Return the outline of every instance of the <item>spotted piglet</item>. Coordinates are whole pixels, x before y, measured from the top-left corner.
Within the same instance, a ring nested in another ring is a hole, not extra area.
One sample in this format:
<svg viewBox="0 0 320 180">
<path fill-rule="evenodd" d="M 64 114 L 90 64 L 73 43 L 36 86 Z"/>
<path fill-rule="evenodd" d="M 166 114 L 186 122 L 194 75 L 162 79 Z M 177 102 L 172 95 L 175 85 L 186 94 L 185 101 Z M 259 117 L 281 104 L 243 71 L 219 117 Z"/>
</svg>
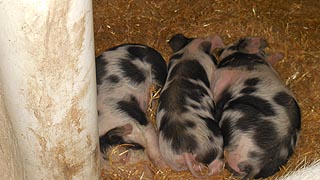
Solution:
<svg viewBox="0 0 320 180">
<path fill-rule="evenodd" d="M 107 162 L 108 158 L 107 154 L 112 147 L 121 144 L 132 144 L 126 147 L 130 150 L 144 150 L 152 162 L 159 167 L 167 167 L 161 156 L 159 149 L 157 134 L 152 123 L 148 121 L 146 114 L 147 104 L 149 100 L 149 89 L 152 84 L 162 87 L 165 81 L 167 73 L 166 63 L 160 54 L 155 50 L 148 46 L 137 44 L 123 44 L 109 49 L 96 58 L 96 69 L 97 89 L 98 93 L 97 100 L 100 149 L 102 157 L 102 163 Z M 131 162 L 137 158 L 129 153 L 123 158 L 125 163 Z"/>
<path fill-rule="evenodd" d="M 300 129 L 300 109 L 292 93 L 281 80 L 279 76 L 271 65 L 284 57 L 279 53 L 268 55 L 263 51 L 267 45 L 266 41 L 260 38 L 255 37 L 242 39 L 235 43 L 227 46 L 219 52 L 220 62 L 213 81 L 212 86 L 217 112 L 217 118 L 223 134 L 226 157 L 226 168 L 242 179 L 267 177 L 272 175 L 279 170 L 280 166 L 285 164 L 294 151 Z"/>
<path fill-rule="evenodd" d="M 219 47 L 222 42 L 221 38 L 216 36 L 205 39 L 199 38 L 195 39 L 187 38 L 181 34 L 173 36 L 169 43 L 174 52 L 173 56 L 169 59 L 168 76 L 164 87 L 160 95 L 157 117 L 157 126 L 159 130 L 159 143 L 161 153 L 167 164 L 175 171 L 189 170 L 196 178 L 206 177 L 198 174 L 201 167 L 208 166 L 209 171 L 208 175 L 216 174 L 222 169 L 223 163 L 223 139 L 217 122 L 214 117 L 215 108 L 212 95 L 210 89 L 210 82 L 216 67 L 216 58 L 210 55 L 214 48 Z"/>
</svg>

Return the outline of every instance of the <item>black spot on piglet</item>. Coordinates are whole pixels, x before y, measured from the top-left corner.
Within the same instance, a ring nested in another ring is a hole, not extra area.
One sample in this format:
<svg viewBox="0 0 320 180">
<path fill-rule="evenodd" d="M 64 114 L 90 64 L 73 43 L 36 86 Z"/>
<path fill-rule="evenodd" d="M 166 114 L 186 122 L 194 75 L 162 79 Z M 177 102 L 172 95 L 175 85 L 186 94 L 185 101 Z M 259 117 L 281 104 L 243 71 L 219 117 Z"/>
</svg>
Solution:
<svg viewBox="0 0 320 180">
<path fill-rule="evenodd" d="M 103 77 L 105 77 L 107 73 L 106 68 L 106 67 L 108 63 L 104 60 L 103 55 L 104 54 L 97 56 L 95 60 L 96 70 L 96 80 L 98 85 L 101 85 L 102 83 Z"/>
<path fill-rule="evenodd" d="M 257 88 L 253 87 L 247 87 L 243 88 L 240 92 L 240 93 L 245 94 L 251 94 L 257 91 Z"/>
<path fill-rule="evenodd" d="M 226 90 L 225 90 L 221 93 L 221 97 L 218 101 L 216 105 L 216 112 L 215 117 L 219 122 L 221 119 L 221 117 L 224 111 L 225 105 L 231 100 L 232 96 L 232 94 Z"/>
<path fill-rule="evenodd" d="M 193 152 L 198 147 L 198 143 L 193 135 L 188 133 L 188 128 L 193 128 L 194 124 L 189 123 L 193 121 L 187 120 L 177 121 L 173 121 L 166 115 L 165 114 L 161 120 L 161 122 L 159 130 L 162 135 L 164 139 L 172 143 L 170 143 L 174 152 L 179 154 L 183 152 Z"/>
<path fill-rule="evenodd" d="M 105 150 L 109 147 L 113 146 L 114 145 L 122 144 L 124 143 L 123 136 L 130 134 L 132 131 L 132 127 L 130 124 L 126 124 L 126 125 L 114 128 L 110 130 L 105 134 L 99 137 L 100 149 L 101 152 L 105 152 Z"/>
<path fill-rule="evenodd" d="M 260 81 L 261 80 L 257 77 L 253 78 L 251 78 L 246 80 L 244 83 L 245 86 L 256 86 Z"/>
<path fill-rule="evenodd" d="M 189 61 L 185 61 L 181 62 L 172 68 L 171 72 L 169 76 L 168 80 L 171 80 L 176 77 L 182 77 L 190 79 L 199 80 L 203 82 L 207 87 L 210 87 L 209 81 L 205 70 L 203 66 L 196 60 L 187 60 Z"/>
<path fill-rule="evenodd" d="M 145 126 L 146 124 L 147 126 L 148 122 L 145 114 L 141 109 L 137 100 L 134 96 L 131 96 L 131 99 L 128 101 L 122 100 L 117 103 L 117 109 L 125 113 L 135 120 L 140 124 Z"/>
<path fill-rule="evenodd" d="M 290 96 L 285 92 L 279 92 L 273 97 L 275 98 L 273 98 L 276 103 L 280 105 L 285 107 L 291 104 L 289 103 L 292 103 L 292 97 Z"/>
<path fill-rule="evenodd" d="M 218 122 L 213 119 L 212 118 L 199 116 L 199 118 L 200 118 L 206 122 L 206 125 L 210 130 L 213 134 L 213 135 L 218 137 L 219 136 L 221 135 L 221 131 L 219 127 Z"/>
<path fill-rule="evenodd" d="M 107 77 L 107 80 L 112 83 L 118 83 L 120 80 L 121 79 L 117 76 L 115 75 L 111 75 Z"/>
<path fill-rule="evenodd" d="M 130 46 L 128 49 L 129 55 L 131 59 L 138 58 L 141 60 L 143 60 L 143 59 L 146 55 L 146 53 L 147 49 L 143 47 L 135 46 Z"/>
<path fill-rule="evenodd" d="M 134 64 L 130 61 L 127 59 L 120 59 L 119 64 L 119 66 L 123 74 L 123 76 L 129 79 L 133 82 L 139 84 L 145 81 L 146 78 L 141 69 Z"/>
<path fill-rule="evenodd" d="M 286 113 L 287 113 L 293 126 L 297 128 L 297 130 L 300 130 L 301 126 L 301 119 L 300 108 L 297 103 L 295 99 L 291 96 L 285 92 L 281 91 L 282 92 L 278 92 L 273 98 L 274 101 L 278 104 L 282 106 L 286 109 Z"/>
<path fill-rule="evenodd" d="M 218 153 L 216 150 L 217 149 L 212 148 L 211 149 L 204 153 L 202 153 L 196 156 L 196 160 L 200 162 L 208 165 L 214 160 L 217 158 L 218 159 L 222 159 L 223 157 L 224 156 L 217 157 Z"/>
<path fill-rule="evenodd" d="M 139 150 L 144 149 L 144 147 L 137 143 L 133 142 L 124 142 L 126 141 L 122 138 L 125 136 L 131 133 L 132 131 L 132 126 L 129 124 L 127 124 L 122 126 L 114 128 L 110 130 L 105 134 L 99 137 L 100 151 L 101 153 L 105 153 L 113 146 L 119 145 L 122 144 L 130 144 L 133 146 L 127 146 L 128 149 Z"/>
<path fill-rule="evenodd" d="M 266 100 L 260 97 L 251 95 L 243 95 L 245 96 L 241 96 L 229 102 L 229 107 L 227 108 L 233 109 L 244 110 L 246 109 L 241 109 L 242 106 L 239 105 L 246 105 L 242 107 L 250 106 L 252 108 L 257 109 L 255 110 L 265 116 L 274 116 L 276 113 L 273 108 L 271 104 Z"/>
<path fill-rule="evenodd" d="M 137 59 L 141 61 L 145 62 L 151 65 L 152 73 L 153 82 L 160 86 L 163 86 L 165 82 L 167 74 L 167 67 L 165 61 L 160 53 L 154 49 L 150 47 L 145 47 L 147 46 L 142 47 L 137 44 L 136 45 L 130 46 L 128 49 L 129 54 L 128 54 L 130 59 Z"/>
<path fill-rule="evenodd" d="M 249 71 L 254 70 L 256 65 L 263 64 L 268 65 L 264 59 L 255 54 L 246 54 L 238 52 L 236 52 L 222 59 L 218 65 L 218 68 L 227 67 L 233 68 L 236 67 L 247 67 L 245 68 Z"/>
</svg>

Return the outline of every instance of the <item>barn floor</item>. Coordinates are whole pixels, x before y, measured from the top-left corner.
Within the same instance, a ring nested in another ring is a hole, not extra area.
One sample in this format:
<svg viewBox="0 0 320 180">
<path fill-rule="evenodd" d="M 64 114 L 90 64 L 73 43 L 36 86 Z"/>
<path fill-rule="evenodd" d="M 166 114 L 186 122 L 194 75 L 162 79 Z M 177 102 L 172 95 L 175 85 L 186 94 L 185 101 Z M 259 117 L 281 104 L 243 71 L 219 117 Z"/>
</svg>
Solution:
<svg viewBox="0 0 320 180">
<path fill-rule="evenodd" d="M 167 40 L 176 33 L 182 33 L 191 37 L 202 37 L 215 34 L 222 36 L 226 44 L 245 36 L 260 36 L 266 38 L 269 43 L 268 52 L 281 52 L 285 54 L 285 58 L 279 62 L 275 66 L 281 77 L 292 90 L 297 98 L 302 110 L 302 131 L 295 154 L 281 171 L 268 179 L 273 179 L 314 160 L 320 159 L 320 72 L 319 68 L 320 52 L 320 20 L 319 16 L 320 2 L 311 0 L 301 1 L 296 0 L 288 1 L 283 0 L 273 1 L 267 1 L 259 0 L 255 1 L 243 0 L 226 1 L 174 0 L 157 1 L 147 0 L 93 0 L 95 44 L 95 51 L 97 55 L 110 47 L 123 43 L 133 42 L 146 44 L 160 51 L 167 61 L 171 52 L 167 44 Z M 141 173 L 136 175 L 123 173 L 117 170 L 109 171 L 104 170 L 102 174 L 102 179 L 148 179 Z M 152 179 L 193 179 L 188 172 L 177 173 L 169 171 L 161 172 L 157 171 Z M 226 171 L 225 171 L 215 179 L 235 179 Z M 135 168 L 139 166 L 131 166 Z"/>
</svg>

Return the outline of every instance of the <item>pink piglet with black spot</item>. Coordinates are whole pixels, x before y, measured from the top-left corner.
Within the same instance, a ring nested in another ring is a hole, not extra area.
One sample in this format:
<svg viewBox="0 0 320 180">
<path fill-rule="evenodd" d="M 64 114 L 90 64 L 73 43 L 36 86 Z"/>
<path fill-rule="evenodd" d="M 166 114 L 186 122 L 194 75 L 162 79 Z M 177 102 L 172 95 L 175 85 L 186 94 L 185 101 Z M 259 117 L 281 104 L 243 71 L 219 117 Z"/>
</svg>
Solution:
<svg viewBox="0 0 320 180">
<path fill-rule="evenodd" d="M 217 121 L 214 117 L 215 111 L 215 106 L 213 100 L 213 96 L 210 90 L 210 85 L 217 63 L 215 57 L 211 55 L 211 52 L 222 44 L 221 38 L 216 36 L 205 38 L 188 38 L 181 34 L 177 34 L 170 39 L 169 43 L 174 52 L 169 61 L 168 68 L 168 74 L 165 85 L 160 95 L 157 117 L 157 126 L 159 130 L 159 145 L 161 154 L 168 165 L 175 171 L 189 170 L 194 177 L 201 178 L 217 174 L 223 169 L 223 141 L 221 132 Z M 207 167 L 209 171 L 207 175 L 199 175 L 199 171 L 204 167 Z"/>
<path fill-rule="evenodd" d="M 265 178 L 272 175 L 279 170 L 280 166 L 284 165 L 293 153 L 298 139 L 301 126 L 301 118 L 299 106 L 293 94 L 281 80 L 278 74 L 271 65 L 283 58 L 282 53 L 266 54 L 264 50 L 268 44 L 265 40 L 257 37 L 247 37 L 240 40 L 225 47 L 218 53 L 220 61 L 211 85 L 212 92 L 216 103 L 216 116 L 223 135 L 224 143 L 224 148 L 226 152 L 226 168 L 236 175 L 243 179 L 256 178 Z"/>
</svg>

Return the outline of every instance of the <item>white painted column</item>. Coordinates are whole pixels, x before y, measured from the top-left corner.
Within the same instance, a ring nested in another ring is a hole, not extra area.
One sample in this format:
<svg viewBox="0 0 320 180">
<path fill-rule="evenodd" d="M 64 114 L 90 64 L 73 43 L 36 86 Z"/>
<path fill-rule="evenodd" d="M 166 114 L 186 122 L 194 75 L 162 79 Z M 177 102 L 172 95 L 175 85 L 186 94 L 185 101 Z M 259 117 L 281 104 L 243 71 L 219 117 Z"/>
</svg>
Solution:
<svg viewBox="0 0 320 180">
<path fill-rule="evenodd" d="M 100 173 L 98 154 L 98 145 L 95 72 L 92 6 L 92 0 L 0 0 L 0 83 L 3 91 L 4 103 L 8 117 L 12 125 L 14 134 L 18 142 L 23 167 L 25 171 L 24 179 L 35 180 L 39 179 L 48 180 L 52 179 L 57 180 L 81 179 L 90 180 L 99 179 Z"/>
<path fill-rule="evenodd" d="M 17 143 L 17 139 L 13 130 L 12 125 L 5 108 L 3 100 L 3 92 L 0 85 L 0 87 L 0 170 L 1 174 L 0 179 L 7 180 L 21 180 L 25 177 L 24 174 L 24 169 L 22 166 L 22 160 L 19 148 Z"/>
</svg>

